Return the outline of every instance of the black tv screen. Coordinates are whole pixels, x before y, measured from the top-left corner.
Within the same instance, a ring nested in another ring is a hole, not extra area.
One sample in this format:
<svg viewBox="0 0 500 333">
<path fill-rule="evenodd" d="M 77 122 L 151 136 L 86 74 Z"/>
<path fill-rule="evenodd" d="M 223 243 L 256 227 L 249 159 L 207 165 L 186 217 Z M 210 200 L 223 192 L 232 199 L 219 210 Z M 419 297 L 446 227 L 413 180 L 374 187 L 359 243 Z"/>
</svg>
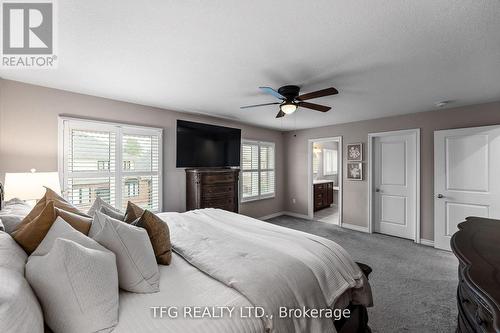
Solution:
<svg viewBox="0 0 500 333">
<path fill-rule="evenodd" d="M 210 167 L 232 167 L 240 165 L 241 129 L 217 126 L 180 120 L 177 120 L 177 160 L 176 164 L 178 168 L 185 167 L 199 168 Z"/>
</svg>

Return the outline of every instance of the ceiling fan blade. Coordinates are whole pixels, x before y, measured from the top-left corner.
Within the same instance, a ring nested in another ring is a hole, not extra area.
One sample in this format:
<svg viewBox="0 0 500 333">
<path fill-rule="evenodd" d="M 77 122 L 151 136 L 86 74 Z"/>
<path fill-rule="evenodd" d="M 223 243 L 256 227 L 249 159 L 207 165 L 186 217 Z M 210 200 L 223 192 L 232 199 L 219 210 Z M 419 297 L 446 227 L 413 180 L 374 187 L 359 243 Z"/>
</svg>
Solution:
<svg viewBox="0 0 500 333">
<path fill-rule="evenodd" d="M 271 103 L 267 103 L 254 105 L 244 106 L 240 107 L 240 109 L 252 108 L 257 107 L 272 105 L 277 105 L 282 103 L 279 102 L 275 102 Z"/>
<path fill-rule="evenodd" d="M 317 98 L 327 96 L 338 94 L 338 90 L 333 87 L 331 87 L 325 89 L 309 93 L 304 94 L 297 97 L 298 100 L 305 100 Z"/>
<path fill-rule="evenodd" d="M 276 118 L 280 118 L 285 116 L 285 113 L 284 112 L 280 110 L 278 114 L 277 113 Z"/>
<path fill-rule="evenodd" d="M 259 87 L 262 91 L 268 94 L 272 95 L 277 98 L 280 99 L 284 100 L 286 98 L 283 96 L 278 92 L 272 88 L 270 87 Z"/>
<path fill-rule="evenodd" d="M 332 108 L 330 107 L 321 105 L 307 102 L 300 102 L 297 104 L 301 107 L 302 107 L 318 111 L 322 112 L 326 112 L 330 110 Z"/>
</svg>

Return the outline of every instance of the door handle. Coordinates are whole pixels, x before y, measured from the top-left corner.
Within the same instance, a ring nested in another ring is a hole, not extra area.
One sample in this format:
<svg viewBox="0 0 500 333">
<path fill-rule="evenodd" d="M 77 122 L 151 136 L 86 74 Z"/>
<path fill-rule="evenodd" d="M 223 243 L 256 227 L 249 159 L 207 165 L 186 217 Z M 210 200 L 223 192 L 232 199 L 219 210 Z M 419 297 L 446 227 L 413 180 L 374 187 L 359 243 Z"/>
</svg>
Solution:
<svg viewBox="0 0 500 333">
<path fill-rule="evenodd" d="M 438 193 L 437 198 L 441 199 L 445 197 L 443 196 L 445 195 L 439 194 Z"/>
<path fill-rule="evenodd" d="M 375 192 L 380 192 L 380 190 L 381 189 L 377 188 L 376 187 Z"/>
</svg>

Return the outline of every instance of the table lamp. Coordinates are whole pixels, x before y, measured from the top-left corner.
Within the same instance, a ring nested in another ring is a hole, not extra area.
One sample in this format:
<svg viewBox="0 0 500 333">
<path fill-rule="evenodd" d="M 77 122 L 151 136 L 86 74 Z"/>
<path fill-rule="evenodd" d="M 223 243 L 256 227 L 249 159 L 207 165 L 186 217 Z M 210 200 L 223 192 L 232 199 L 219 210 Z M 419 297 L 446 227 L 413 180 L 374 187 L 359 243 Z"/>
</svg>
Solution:
<svg viewBox="0 0 500 333">
<path fill-rule="evenodd" d="M 42 198 L 45 193 L 45 186 L 60 194 L 61 192 L 58 172 L 37 172 L 33 168 L 31 173 L 5 173 L 5 200 L 9 200 L 14 198 L 18 198 L 25 201 L 36 201 Z"/>
</svg>

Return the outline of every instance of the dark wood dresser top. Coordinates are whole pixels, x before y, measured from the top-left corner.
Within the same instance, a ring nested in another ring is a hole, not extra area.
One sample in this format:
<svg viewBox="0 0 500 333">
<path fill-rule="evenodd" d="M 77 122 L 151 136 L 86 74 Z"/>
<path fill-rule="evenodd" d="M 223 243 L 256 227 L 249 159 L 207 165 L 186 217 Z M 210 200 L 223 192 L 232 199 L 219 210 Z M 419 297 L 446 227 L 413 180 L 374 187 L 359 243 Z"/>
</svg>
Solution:
<svg viewBox="0 0 500 333">
<path fill-rule="evenodd" d="M 460 261 L 459 278 L 459 284 L 463 285 L 478 298 L 480 303 L 484 302 L 492 316 L 491 328 L 493 332 L 500 332 L 500 221 L 496 220 L 474 217 L 468 217 L 466 221 L 458 225 L 459 231 L 454 234 L 451 240 L 451 247 L 454 253 Z"/>
</svg>

